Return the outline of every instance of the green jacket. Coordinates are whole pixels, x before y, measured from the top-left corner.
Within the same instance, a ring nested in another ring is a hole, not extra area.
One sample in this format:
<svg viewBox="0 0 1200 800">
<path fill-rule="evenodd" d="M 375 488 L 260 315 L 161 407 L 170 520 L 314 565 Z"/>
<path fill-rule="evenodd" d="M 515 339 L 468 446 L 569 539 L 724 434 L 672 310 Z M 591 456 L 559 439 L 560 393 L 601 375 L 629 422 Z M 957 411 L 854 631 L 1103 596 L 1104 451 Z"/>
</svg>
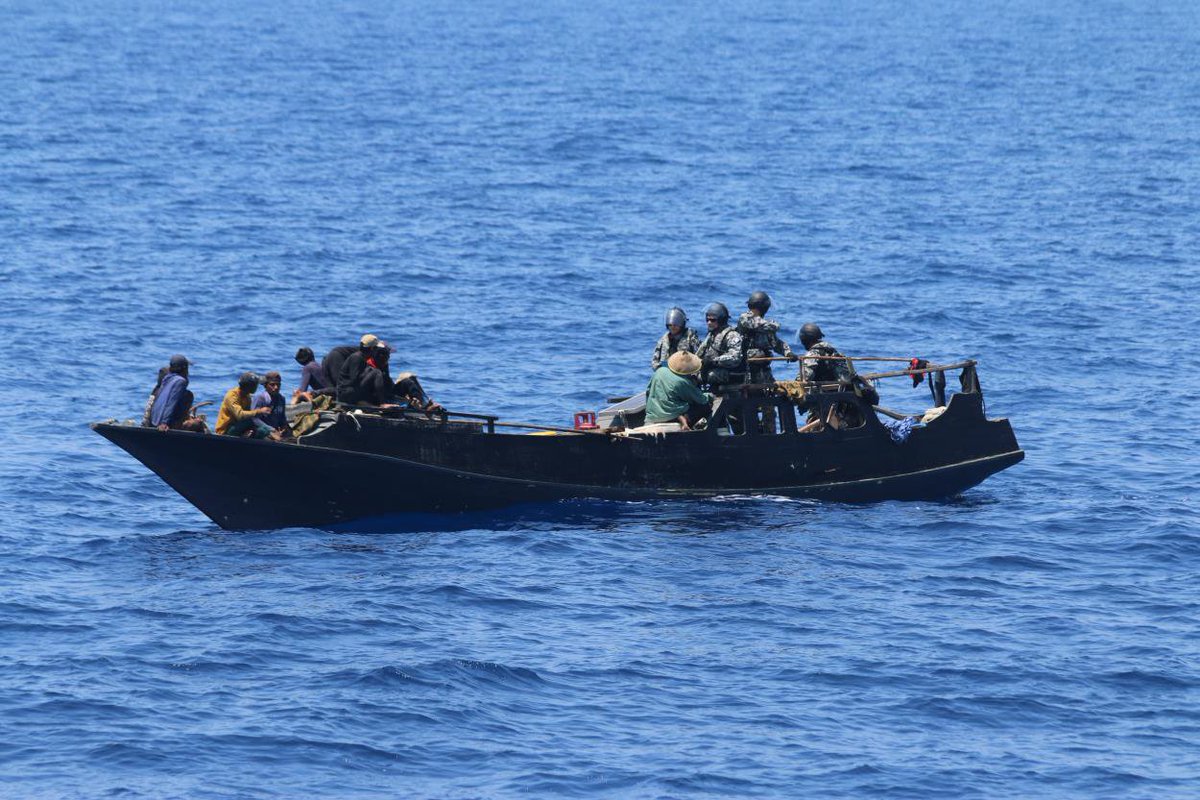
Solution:
<svg viewBox="0 0 1200 800">
<path fill-rule="evenodd" d="M 645 419 L 647 424 L 675 421 L 678 417 L 687 412 L 691 404 L 703 405 L 712 401 L 713 395 L 701 391 L 690 378 L 679 375 L 664 367 L 654 371 L 647 388 L 646 409 Z"/>
</svg>

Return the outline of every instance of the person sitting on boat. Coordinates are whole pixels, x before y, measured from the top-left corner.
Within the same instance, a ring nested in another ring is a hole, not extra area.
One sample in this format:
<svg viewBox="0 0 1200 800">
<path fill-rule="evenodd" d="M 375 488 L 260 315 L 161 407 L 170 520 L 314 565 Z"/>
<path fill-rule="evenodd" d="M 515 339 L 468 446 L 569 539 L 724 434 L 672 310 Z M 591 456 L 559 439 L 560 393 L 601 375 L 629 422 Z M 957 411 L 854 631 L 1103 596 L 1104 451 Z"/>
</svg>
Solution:
<svg viewBox="0 0 1200 800">
<path fill-rule="evenodd" d="M 336 398 L 336 387 L 341 368 L 350 355 L 360 350 L 358 345 L 342 345 L 330 349 L 321 361 L 321 371 L 326 387 L 332 390 L 331 395 Z"/>
<path fill-rule="evenodd" d="M 171 357 L 167 372 L 162 379 L 155 393 L 155 399 L 150 411 L 149 425 L 163 431 L 173 429 L 200 432 L 205 430 L 203 419 L 190 417 L 189 413 L 194 400 L 194 394 L 188 389 L 189 377 L 189 361 L 184 355 L 176 354 Z"/>
<path fill-rule="evenodd" d="M 444 408 L 427 395 L 420 383 L 417 375 L 413 372 L 402 372 L 395 378 L 393 400 L 401 405 L 421 411 L 428 416 L 438 415 L 445 416 L 446 412 Z"/>
<path fill-rule="evenodd" d="M 352 405 L 370 401 L 366 396 L 369 390 L 366 382 L 368 369 L 376 366 L 376 359 L 379 341 L 374 334 L 365 334 L 361 337 L 358 350 L 349 354 L 338 370 L 336 382 L 336 393 L 337 403 Z"/>
<path fill-rule="evenodd" d="M 729 326 L 729 311 L 723 303 L 715 302 L 706 307 L 705 314 L 708 333 L 696 352 L 702 363 L 702 379 L 714 393 L 731 384 L 739 383 L 743 380 L 744 359 L 742 339 L 737 330 Z"/>
<path fill-rule="evenodd" d="M 655 370 L 646 390 L 645 423 L 651 424 L 679 422 L 683 430 L 689 430 L 709 413 L 713 395 L 700 390 L 691 378 L 701 370 L 702 364 L 700 358 L 693 353 L 680 351 L 673 354 L 667 359 L 667 368 Z"/>
<path fill-rule="evenodd" d="M 652 371 L 656 370 L 665 365 L 671 355 L 680 351 L 694 353 L 698 350 L 700 342 L 696 332 L 687 326 L 687 315 L 680 307 L 673 307 L 666 312 L 665 321 L 666 331 L 657 342 L 651 362 Z"/>
<path fill-rule="evenodd" d="M 257 438 L 282 438 L 261 419 L 272 411 L 269 407 L 251 409 L 252 396 L 259 384 L 259 378 L 254 372 L 245 372 L 239 378 L 238 385 L 231 389 L 225 394 L 220 407 L 216 424 L 217 435 L 242 436 Z"/>
<path fill-rule="evenodd" d="M 286 400 L 281 391 L 282 378 L 278 371 L 268 371 L 262 381 L 262 387 L 252 397 L 252 410 L 267 408 L 270 412 L 262 416 L 262 421 L 274 431 L 278 432 L 281 438 L 291 438 L 292 434 L 286 415 Z"/>
<path fill-rule="evenodd" d="M 445 409 L 427 396 L 415 372 L 402 372 L 393 380 L 390 375 L 390 356 L 393 350 L 386 342 L 379 341 L 372 359 L 363 379 L 364 392 L 361 402 L 386 408 L 410 408 L 424 412 L 428 415 L 445 414 Z"/>
<path fill-rule="evenodd" d="M 841 391 L 854 391 L 861 396 L 868 396 L 868 402 L 874 404 L 878 402 L 878 394 L 864 381 L 858 377 L 850 361 L 844 358 L 838 350 L 824 339 L 823 332 L 816 323 L 806 323 L 800 330 L 800 342 L 807 350 L 802 358 L 799 377 L 802 381 L 827 385 L 836 384 Z M 844 426 L 855 427 L 863 423 L 858 407 L 848 403 L 835 404 L 835 415 L 827 421 L 837 427 Z M 816 407 L 810 407 L 809 422 L 817 420 Z"/>
<path fill-rule="evenodd" d="M 292 402 L 310 402 L 314 397 L 326 395 L 333 395 L 335 391 L 334 385 L 327 381 L 321 364 L 316 361 L 312 349 L 305 347 L 300 347 L 295 356 L 296 362 L 301 365 L 301 380 L 299 385 L 292 396 Z"/>
</svg>

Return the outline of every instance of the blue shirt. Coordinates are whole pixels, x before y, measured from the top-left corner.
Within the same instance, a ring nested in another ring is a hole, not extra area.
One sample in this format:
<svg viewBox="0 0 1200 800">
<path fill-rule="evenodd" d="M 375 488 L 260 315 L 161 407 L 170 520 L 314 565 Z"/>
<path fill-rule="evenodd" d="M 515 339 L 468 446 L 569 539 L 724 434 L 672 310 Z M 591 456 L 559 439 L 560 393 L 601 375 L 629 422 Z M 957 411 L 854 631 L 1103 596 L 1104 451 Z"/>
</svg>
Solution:
<svg viewBox="0 0 1200 800">
<path fill-rule="evenodd" d="M 189 382 L 186 378 L 176 373 L 169 373 L 163 379 L 155 398 L 151 412 L 150 421 L 152 426 L 164 424 L 180 423 L 186 410 L 177 408 L 183 396 L 183 392 Z"/>
<path fill-rule="evenodd" d="M 273 397 L 265 388 L 261 388 L 253 395 L 251 407 L 253 409 L 268 407 L 272 409 L 271 413 L 260 418 L 263 422 L 273 428 L 278 429 L 286 427 L 287 423 L 285 407 L 286 401 L 281 392 Z"/>
</svg>

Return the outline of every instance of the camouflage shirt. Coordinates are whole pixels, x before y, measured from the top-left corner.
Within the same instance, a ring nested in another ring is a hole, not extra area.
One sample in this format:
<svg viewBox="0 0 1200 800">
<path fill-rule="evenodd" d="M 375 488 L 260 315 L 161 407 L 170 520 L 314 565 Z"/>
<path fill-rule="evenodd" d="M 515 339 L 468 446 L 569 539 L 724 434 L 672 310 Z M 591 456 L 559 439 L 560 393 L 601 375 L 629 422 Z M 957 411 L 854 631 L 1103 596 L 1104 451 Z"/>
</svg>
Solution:
<svg viewBox="0 0 1200 800">
<path fill-rule="evenodd" d="M 737 330 L 742 338 L 747 358 L 769 357 L 773 355 L 787 356 L 791 355 L 791 349 L 778 335 L 780 324 L 775 321 L 756 316 L 752 311 L 743 312 L 738 321 Z"/>
<path fill-rule="evenodd" d="M 743 365 L 742 340 L 740 335 L 734 328 L 726 326 L 716 331 L 708 333 L 696 352 L 706 369 L 710 368 L 737 369 Z"/>
<path fill-rule="evenodd" d="M 819 356 L 826 357 L 843 355 L 827 342 L 823 340 L 818 342 L 808 349 L 801 361 L 800 374 L 800 379 L 807 382 L 833 383 L 831 382 L 847 383 L 851 382 L 854 372 L 851 362 L 843 360 L 815 359 L 805 358 L 809 356 Z"/>
<path fill-rule="evenodd" d="M 676 352 L 681 351 L 696 353 L 700 344 L 699 340 L 694 330 L 686 327 L 679 336 L 673 337 L 669 331 L 665 332 L 656 345 L 651 364 L 652 370 L 656 370 L 661 366 L 665 365 L 669 357 Z"/>
</svg>

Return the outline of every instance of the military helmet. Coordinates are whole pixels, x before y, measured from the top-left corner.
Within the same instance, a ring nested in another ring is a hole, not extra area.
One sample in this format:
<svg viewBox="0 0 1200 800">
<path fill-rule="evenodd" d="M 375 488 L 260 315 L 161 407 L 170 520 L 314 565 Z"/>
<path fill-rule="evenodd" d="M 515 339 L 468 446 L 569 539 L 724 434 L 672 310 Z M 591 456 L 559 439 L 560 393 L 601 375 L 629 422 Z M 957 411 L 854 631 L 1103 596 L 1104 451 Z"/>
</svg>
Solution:
<svg viewBox="0 0 1200 800">
<path fill-rule="evenodd" d="M 705 310 L 705 315 L 706 319 L 710 318 L 714 318 L 723 323 L 728 321 L 729 317 L 729 312 L 726 306 L 722 303 L 718 302 L 713 302 Z"/>
<path fill-rule="evenodd" d="M 762 291 L 755 291 L 749 297 L 747 301 L 747 308 L 753 310 L 759 310 L 765 313 L 769 310 L 772 302 L 768 294 Z"/>
<path fill-rule="evenodd" d="M 803 325 L 799 331 L 799 339 L 804 347 L 810 348 L 824 338 L 821 328 L 815 323 L 810 322 Z"/>
<path fill-rule="evenodd" d="M 682 327 L 686 327 L 688 319 L 686 314 L 680 307 L 673 307 L 666 312 L 665 319 L 666 326 L 675 325 Z"/>
</svg>

